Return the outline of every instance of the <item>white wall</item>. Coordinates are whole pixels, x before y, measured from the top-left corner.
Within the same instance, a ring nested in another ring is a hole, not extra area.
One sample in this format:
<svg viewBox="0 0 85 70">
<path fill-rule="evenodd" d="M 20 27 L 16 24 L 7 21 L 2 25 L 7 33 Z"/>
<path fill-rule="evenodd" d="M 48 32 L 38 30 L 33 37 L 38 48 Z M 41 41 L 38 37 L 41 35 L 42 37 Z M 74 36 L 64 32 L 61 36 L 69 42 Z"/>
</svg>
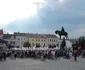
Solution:
<svg viewBox="0 0 85 70">
<path fill-rule="evenodd" d="M 26 41 L 26 37 L 24 36 L 16 36 L 16 38 L 17 46 L 22 47 L 23 47 L 23 43 Z"/>
<path fill-rule="evenodd" d="M 50 45 L 57 45 L 58 41 L 58 38 L 47 38 L 47 46 Z M 50 40 L 51 40 L 51 41 L 50 42 Z"/>
</svg>

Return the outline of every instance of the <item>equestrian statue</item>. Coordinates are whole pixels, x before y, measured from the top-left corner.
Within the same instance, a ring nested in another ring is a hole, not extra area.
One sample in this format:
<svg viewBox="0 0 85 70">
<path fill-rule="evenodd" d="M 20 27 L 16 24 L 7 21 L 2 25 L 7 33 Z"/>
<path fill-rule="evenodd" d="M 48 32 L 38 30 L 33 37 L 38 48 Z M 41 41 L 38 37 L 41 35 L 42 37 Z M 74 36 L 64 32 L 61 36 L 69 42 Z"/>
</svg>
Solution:
<svg viewBox="0 0 85 70">
<path fill-rule="evenodd" d="M 61 40 L 61 36 L 65 36 L 67 40 L 68 36 L 68 35 L 67 31 L 66 33 L 63 27 L 62 28 L 60 32 L 60 30 L 56 30 L 55 33 L 59 35 Z"/>
</svg>

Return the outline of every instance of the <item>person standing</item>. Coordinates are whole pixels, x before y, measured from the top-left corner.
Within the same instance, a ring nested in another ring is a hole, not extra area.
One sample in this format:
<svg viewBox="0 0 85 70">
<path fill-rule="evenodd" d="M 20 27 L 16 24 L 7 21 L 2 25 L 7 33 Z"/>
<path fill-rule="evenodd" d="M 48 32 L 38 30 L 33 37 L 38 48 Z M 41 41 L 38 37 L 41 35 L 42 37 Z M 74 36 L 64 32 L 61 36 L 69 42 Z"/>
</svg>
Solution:
<svg viewBox="0 0 85 70">
<path fill-rule="evenodd" d="M 71 59 L 72 55 L 72 51 L 69 51 L 69 56 Z"/>
<path fill-rule="evenodd" d="M 17 52 L 15 50 L 14 55 L 15 60 L 17 56 Z"/>
<path fill-rule="evenodd" d="M 6 59 L 6 51 L 4 51 L 3 54 L 4 62 Z"/>
<path fill-rule="evenodd" d="M 74 54 L 74 60 L 77 61 L 77 51 L 75 51 Z"/>
</svg>

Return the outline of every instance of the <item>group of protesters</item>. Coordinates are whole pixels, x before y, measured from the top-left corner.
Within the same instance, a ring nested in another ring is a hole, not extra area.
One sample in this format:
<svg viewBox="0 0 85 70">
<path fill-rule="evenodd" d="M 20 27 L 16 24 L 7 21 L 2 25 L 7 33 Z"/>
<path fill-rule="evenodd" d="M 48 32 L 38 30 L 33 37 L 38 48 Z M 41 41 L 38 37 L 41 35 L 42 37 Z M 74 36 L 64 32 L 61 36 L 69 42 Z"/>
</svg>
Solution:
<svg viewBox="0 0 85 70">
<path fill-rule="evenodd" d="M 26 51 L 22 50 L 16 50 L 18 51 L 14 50 L 8 50 L 10 51 L 5 51 L 0 53 L 0 54 L 4 55 L 0 57 L 1 58 L 5 58 L 6 61 L 6 57 L 10 57 L 11 59 L 22 58 L 41 58 L 42 55 L 44 58 L 51 59 L 56 59 L 62 57 L 69 59 L 72 57 L 72 51 L 68 51 L 54 50 L 48 50 L 50 51 L 42 50 L 24 50 Z"/>
<path fill-rule="evenodd" d="M 61 57 L 66 58 L 64 59 L 69 59 L 73 56 L 74 56 L 74 60 L 77 61 L 77 57 L 78 51 L 76 52 L 74 52 L 70 50 L 7 50 L 3 51 L 0 51 L 0 60 L 6 60 L 6 57 L 9 57 L 10 59 L 23 58 L 21 59 L 26 58 L 42 59 L 42 58 L 45 59 L 57 59 Z M 84 54 L 82 55 L 85 55 L 85 51 Z"/>
</svg>

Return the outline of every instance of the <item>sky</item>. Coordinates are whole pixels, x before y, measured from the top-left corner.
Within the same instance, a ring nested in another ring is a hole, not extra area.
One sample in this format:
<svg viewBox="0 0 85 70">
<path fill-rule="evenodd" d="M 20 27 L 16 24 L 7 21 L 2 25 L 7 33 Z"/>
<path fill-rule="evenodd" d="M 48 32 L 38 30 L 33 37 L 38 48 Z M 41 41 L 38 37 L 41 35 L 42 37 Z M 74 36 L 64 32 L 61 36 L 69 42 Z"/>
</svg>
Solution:
<svg viewBox="0 0 85 70">
<path fill-rule="evenodd" d="M 55 34 L 55 30 L 61 30 L 62 25 L 64 27 L 66 32 L 68 32 L 69 39 L 70 38 L 77 38 L 81 36 L 85 36 L 85 0 L 0 0 L 0 29 L 3 29 L 5 34 L 6 33 L 9 32 L 9 33 L 18 32 L 32 33 L 49 34 Z"/>
</svg>

